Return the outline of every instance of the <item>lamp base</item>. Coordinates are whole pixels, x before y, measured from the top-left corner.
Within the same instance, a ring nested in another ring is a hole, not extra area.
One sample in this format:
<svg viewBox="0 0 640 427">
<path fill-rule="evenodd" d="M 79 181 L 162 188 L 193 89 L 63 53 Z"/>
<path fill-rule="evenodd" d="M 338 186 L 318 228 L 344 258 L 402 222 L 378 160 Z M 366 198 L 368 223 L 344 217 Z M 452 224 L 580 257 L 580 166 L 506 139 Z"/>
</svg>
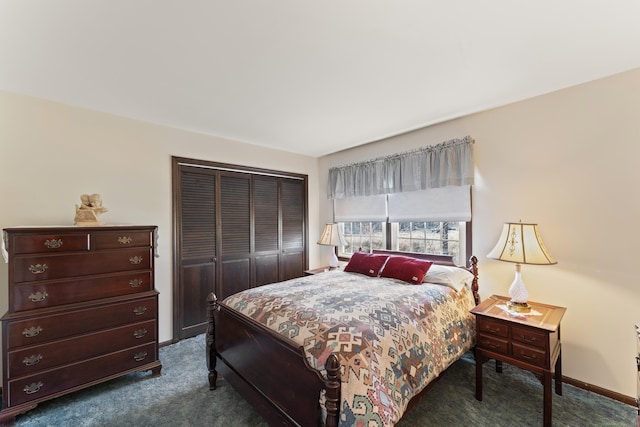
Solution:
<svg viewBox="0 0 640 427">
<path fill-rule="evenodd" d="M 339 260 L 335 252 L 335 247 L 332 247 L 332 249 L 329 261 L 329 267 L 332 269 L 334 269 L 338 267 L 339 265 Z"/>
<path fill-rule="evenodd" d="M 510 310 L 517 312 L 523 313 L 527 313 L 531 311 L 531 306 L 526 302 L 507 301 L 507 308 Z"/>
</svg>

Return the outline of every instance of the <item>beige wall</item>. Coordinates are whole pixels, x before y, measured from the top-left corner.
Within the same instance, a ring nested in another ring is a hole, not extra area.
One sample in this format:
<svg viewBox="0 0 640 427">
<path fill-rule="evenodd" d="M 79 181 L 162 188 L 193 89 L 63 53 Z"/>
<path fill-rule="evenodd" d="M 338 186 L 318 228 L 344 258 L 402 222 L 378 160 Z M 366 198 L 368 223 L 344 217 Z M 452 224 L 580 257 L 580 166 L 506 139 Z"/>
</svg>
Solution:
<svg viewBox="0 0 640 427">
<path fill-rule="evenodd" d="M 483 299 L 492 294 L 506 295 L 514 274 L 513 264 L 488 259 L 486 255 L 496 242 L 504 221 L 538 222 L 546 247 L 559 263 L 553 266 L 523 266 L 523 278 L 528 287 L 531 300 L 568 307 L 562 323 L 563 355 L 563 374 L 629 396 L 635 396 L 635 342 L 633 325 L 640 321 L 640 281 L 636 264 L 640 253 L 637 248 L 640 240 L 640 200 L 637 187 L 640 182 L 640 69 L 474 115 L 320 158 L 320 182 L 326 182 L 329 167 L 438 143 L 455 137 L 472 136 L 476 142 L 474 148 L 476 169 L 473 193 L 473 251 L 480 261 L 480 288 Z M 331 208 L 324 195 L 320 197 L 320 221 L 331 220 Z"/>
<path fill-rule="evenodd" d="M 310 263 L 316 265 L 320 250 L 316 244 L 321 228 L 318 222 L 318 159 L 173 129 L 0 91 L 0 228 L 25 225 L 73 225 L 75 207 L 82 193 L 102 193 L 104 205 L 110 210 L 100 218 L 110 224 L 150 224 L 159 226 L 159 257 L 156 261 L 156 287 L 160 293 L 159 337 L 162 342 L 172 339 L 172 234 L 171 155 L 307 174 L 309 187 L 309 213 Z M 0 313 L 7 310 L 7 266 L 0 260 Z"/>
</svg>

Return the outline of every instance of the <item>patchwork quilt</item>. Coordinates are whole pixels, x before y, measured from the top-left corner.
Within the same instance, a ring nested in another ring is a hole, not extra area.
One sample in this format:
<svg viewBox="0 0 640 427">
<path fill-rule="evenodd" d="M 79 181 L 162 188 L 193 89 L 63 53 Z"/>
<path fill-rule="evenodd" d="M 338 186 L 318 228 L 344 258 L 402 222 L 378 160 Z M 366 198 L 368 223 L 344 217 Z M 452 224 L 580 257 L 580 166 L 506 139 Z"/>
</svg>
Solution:
<svg viewBox="0 0 640 427">
<path fill-rule="evenodd" d="M 326 376 L 324 365 L 329 355 L 334 352 L 340 361 L 342 378 L 340 412 L 340 426 L 393 426 L 402 416 L 410 399 L 473 345 L 475 322 L 469 311 L 474 305 L 473 293 L 466 287 L 458 292 L 446 286 L 431 284 L 412 285 L 395 279 L 377 278 L 337 270 L 250 289 L 228 297 L 223 303 L 303 346 L 310 365 Z"/>
</svg>

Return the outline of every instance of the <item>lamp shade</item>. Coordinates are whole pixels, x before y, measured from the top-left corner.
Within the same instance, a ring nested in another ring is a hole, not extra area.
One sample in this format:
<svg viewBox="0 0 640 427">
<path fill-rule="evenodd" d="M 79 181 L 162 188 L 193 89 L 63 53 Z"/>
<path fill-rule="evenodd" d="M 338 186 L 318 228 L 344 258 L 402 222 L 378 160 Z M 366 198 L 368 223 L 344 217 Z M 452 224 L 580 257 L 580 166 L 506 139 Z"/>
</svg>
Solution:
<svg viewBox="0 0 640 427">
<path fill-rule="evenodd" d="M 497 243 L 493 249 L 487 256 L 490 258 L 520 264 L 528 264 L 549 265 L 558 263 L 550 255 L 545 247 L 539 232 L 537 224 L 527 224 L 519 222 L 520 223 L 505 223 L 500 237 Z"/>
<path fill-rule="evenodd" d="M 335 223 L 329 223 L 325 225 L 320 238 L 317 243 L 320 245 L 333 246 L 346 246 L 347 242 L 339 231 L 339 226 Z"/>
</svg>

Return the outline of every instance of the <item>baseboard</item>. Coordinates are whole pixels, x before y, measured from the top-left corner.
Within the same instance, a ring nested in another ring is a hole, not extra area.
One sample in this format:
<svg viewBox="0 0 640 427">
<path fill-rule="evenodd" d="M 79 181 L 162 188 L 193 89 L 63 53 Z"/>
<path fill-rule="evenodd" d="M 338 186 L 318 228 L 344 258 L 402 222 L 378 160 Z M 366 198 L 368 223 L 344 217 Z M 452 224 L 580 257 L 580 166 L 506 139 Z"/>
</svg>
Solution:
<svg viewBox="0 0 640 427">
<path fill-rule="evenodd" d="M 598 386 L 574 379 L 569 377 L 563 376 L 562 379 L 564 383 L 583 389 L 587 391 L 595 393 L 629 405 L 631 406 L 638 407 L 638 401 L 633 397 L 627 396 Z"/>
</svg>

